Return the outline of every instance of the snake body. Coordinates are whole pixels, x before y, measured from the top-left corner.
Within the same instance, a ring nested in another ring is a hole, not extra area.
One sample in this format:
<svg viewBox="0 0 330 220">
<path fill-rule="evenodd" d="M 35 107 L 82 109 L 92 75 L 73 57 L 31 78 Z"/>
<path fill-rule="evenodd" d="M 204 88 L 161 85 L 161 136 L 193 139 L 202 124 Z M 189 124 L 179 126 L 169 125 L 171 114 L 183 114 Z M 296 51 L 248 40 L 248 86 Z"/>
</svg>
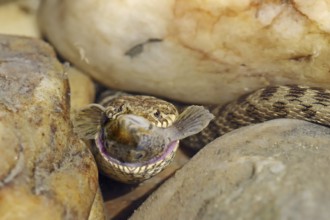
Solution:
<svg viewBox="0 0 330 220">
<path fill-rule="evenodd" d="M 215 115 L 215 119 L 211 121 L 208 127 L 198 134 L 184 140 L 184 144 L 196 150 L 200 149 L 208 143 L 218 137 L 238 128 L 252 124 L 260 123 L 266 121 L 274 119 L 282 118 L 299 119 L 327 126 L 330 125 L 330 91 L 322 88 L 304 86 L 300 85 L 288 85 L 284 86 L 269 86 L 245 95 L 223 106 L 208 106 L 208 109 Z"/>
<path fill-rule="evenodd" d="M 178 147 L 179 141 L 174 140 L 168 144 L 167 148 L 148 148 L 152 153 L 148 161 L 130 161 L 134 163 L 126 163 L 127 156 L 113 158 L 117 155 L 125 155 L 120 152 L 133 151 L 127 146 L 136 147 L 136 142 L 132 141 L 134 137 L 147 134 L 153 137 L 156 130 L 151 128 L 151 124 L 170 129 L 175 124 L 174 129 L 163 130 L 172 132 L 169 137 L 176 136 L 175 132 L 182 131 L 180 137 L 190 136 L 183 140 L 184 145 L 198 150 L 216 138 L 226 133 L 241 127 L 273 119 L 284 118 L 300 119 L 328 126 L 330 122 L 330 91 L 324 89 L 305 86 L 291 85 L 287 86 L 269 86 L 245 95 L 235 101 L 223 106 L 206 106 L 215 117 L 209 124 L 211 117 L 209 113 L 200 109 L 194 114 L 182 114 L 178 124 L 178 113 L 174 105 L 156 98 L 147 96 L 123 96 L 115 98 L 106 97 L 100 105 L 92 105 L 82 110 L 78 116 L 75 125 L 76 131 L 83 138 L 96 140 L 96 145 L 100 146 L 95 155 L 101 169 L 109 176 L 123 182 L 138 182 L 151 177 L 166 167 L 172 160 Z M 131 113 L 130 120 L 123 118 L 123 121 L 131 121 L 137 129 L 131 130 L 126 127 L 119 130 L 118 115 L 125 115 Z M 102 144 L 109 140 L 116 142 L 108 153 Z M 189 128 L 195 126 L 188 121 L 204 122 L 198 125 L 194 132 L 188 132 Z M 149 128 L 142 131 L 137 132 L 139 126 Z M 145 119 L 133 119 L 134 115 Z M 155 139 L 149 139 L 149 144 Z M 163 149 L 157 152 L 153 149 Z M 111 118 L 112 123 L 107 123 Z M 108 157 L 109 152 L 113 157 Z M 141 125 L 137 121 L 143 121 Z M 209 123 L 206 129 L 202 129 Z"/>
</svg>

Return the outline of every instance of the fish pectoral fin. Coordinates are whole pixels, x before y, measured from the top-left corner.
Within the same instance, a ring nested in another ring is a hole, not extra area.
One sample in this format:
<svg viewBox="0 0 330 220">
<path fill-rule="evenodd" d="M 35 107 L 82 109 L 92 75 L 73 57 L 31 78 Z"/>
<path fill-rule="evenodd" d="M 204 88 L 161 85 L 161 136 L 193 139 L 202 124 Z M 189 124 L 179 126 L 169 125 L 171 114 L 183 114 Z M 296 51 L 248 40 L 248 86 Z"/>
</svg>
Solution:
<svg viewBox="0 0 330 220">
<path fill-rule="evenodd" d="M 99 131 L 101 123 L 101 119 L 104 112 L 104 107 L 100 105 L 96 104 L 91 104 L 86 107 L 82 109 L 81 109 L 74 115 L 73 119 L 74 131 L 80 138 L 85 139 L 94 139 L 97 132 Z"/>
<path fill-rule="evenodd" d="M 202 106 L 198 106 L 194 105 L 188 107 L 179 115 L 177 120 L 175 121 L 171 127 L 173 126 L 176 130 L 174 135 L 177 140 L 186 138 L 187 137 L 198 133 L 204 129 L 214 117 L 214 115 L 207 110 L 207 109 Z"/>
</svg>

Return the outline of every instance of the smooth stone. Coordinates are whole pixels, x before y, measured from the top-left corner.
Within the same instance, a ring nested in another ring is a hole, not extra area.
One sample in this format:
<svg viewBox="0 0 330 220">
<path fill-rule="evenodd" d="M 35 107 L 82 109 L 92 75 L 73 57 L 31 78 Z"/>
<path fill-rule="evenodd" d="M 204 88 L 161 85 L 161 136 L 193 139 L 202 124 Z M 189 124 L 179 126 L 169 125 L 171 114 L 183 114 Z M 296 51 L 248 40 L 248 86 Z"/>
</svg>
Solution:
<svg viewBox="0 0 330 220">
<path fill-rule="evenodd" d="M 24 36 L 36 37 L 41 38 L 41 32 L 38 25 L 36 9 L 38 0 L 22 0 L 18 1 L 12 0 L 2 2 L 0 1 L 0 33 L 4 34 L 8 34 Z"/>
<path fill-rule="evenodd" d="M 69 84 L 70 86 L 71 108 L 71 113 L 73 114 L 77 111 L 91 103 L 93 103 L 95 99 L 95 92 L 96 94 L 94 82 L 92 81 L 90 77 L 78 69 L 74 67 L 65 67 L 66 71 L 68 75 Z"/>
<path fill-rule="evenodd" d="M 142 0 L 138 1 L 106 0 L 97 0 L 64 1 L 44 0 L 41 3 L 39 21 L 42 32 L 64 58 L 92 76 L 96 80 L 110 88 L 155 95 L 185 102 L 208 104 L 222 104 L 235 99 L 244 94 L 269 85 L 302 84 L 330 89 L 330 79 L 329 75 L 330 65 L 330 23 L 329 2 L 325 0 L 313 1 L 300 0 L 288 1 L 225 0 L 201 1 L 196 0 L 174 1 L 158 1 Z"/>
<path fill-rule="evenodd" d="M 131 220 L 150 219 L 275 219 L 290 219 L 294 220 L 311 219 L 325 220 L 330 218 L 330 128 L 298 120 L 280 119 L 239 129 L 223 136 L 208 145 L 203 149 L 168 181 L 146 200 L 146 202 L 132 215 Z"/>
</svg>

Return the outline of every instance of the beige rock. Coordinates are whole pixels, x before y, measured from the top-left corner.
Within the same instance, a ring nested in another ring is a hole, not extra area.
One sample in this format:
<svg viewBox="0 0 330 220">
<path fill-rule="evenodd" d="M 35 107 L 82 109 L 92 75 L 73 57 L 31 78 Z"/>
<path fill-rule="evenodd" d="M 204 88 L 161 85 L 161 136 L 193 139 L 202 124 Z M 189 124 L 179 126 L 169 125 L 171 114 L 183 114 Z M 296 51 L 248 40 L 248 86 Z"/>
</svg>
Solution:
<svg viewBox="0 0 330 220">
<path fill-rule="evenodd" d="M 36 13 L 39 7 L 41 0 L 19 0 L 18 3 L 20 7 L 21 8 L 25 10 L 30 13 Z"/>
<path fill-rule="evenodd" d="M 90 78 L 90 77 L 86 75 L 79 70 L 74 67 L 67 67 L 67 71 L 69 82 L 70 87 L 71 105 L 71 109 L 73 112 L 79 109 L 84 107 L 89 104 L 94 102 L 95 98 L 95 87 L 93 82 Z"/>
<path fill-rule="evenodd" d="M 41 36 L 37 21 L 36 10 L 30 10 L 29 6 L 32 7 L 38 7 L 36 6 L 32 6 L 32 2 L 37 3 L 37 0 L 25 0 L 23 1 L 9 1 L 5 3 L 0 4 L 0 33 L 5 34 L 21 35 L 24 36 L 39 37 Z"/>
<path fill-rule="evenodd" d="M 96 193 L 95 198 L 92 206 L 90 212 L 88 219 L 89 220 L 102 220 L 109 219 L 105 217 L 104 203 L 102 195 L 100 188 L 98 188 L 97 195 Z"/>
<path fill-rule="evenodd" d="M 35 39 L 0 35 L 0 135 L 0 219 L 87 219 L 91 216 L 97 216 L 95 213 L 98 209 L 98 219 L 102 219 L 102 207 L 93 205 L 96 200 L 98 188 L 98 174 L 96 165 L 90 152 L 86 146 L 73 132 L 70 120 L 69 89 L 67 78 L 60 63 L 56 60 L 54 52 L 47 44 Z"/>
<path fill-rule="evenodd" d="M 316 3 L 305 0 L 282 1 L 274 0 L 266 1 L 244 0 L 219 0 L 203 2 L 195 0 L 173 1 L 140 1 L 100 0 L 62 1 L 46 0 L 42 2 L 39 20 L 44 33 L 62 55 L 102 83 L 113 88 L 152 94 L 188 102 L 211 103 L 225 103 L 245 93 L 270 84 L 291 84 L 295 83 L 330 88 L 330 79 L 329 75 L 330 65 L 328 61 L 330 57 L 329 34 L 330 27 L 329 18 L 329 0 L 321 0 Z"/>
<path fill-rule="evenodd" d="M 330 213 L 330 193 L 329 189 L 330 181 L 330 149 L 329 145 L 330 139 L 330 129 L 319 125 L 296 120 L 280 119 L 240 129 L 227 134 L 211 143 L 202 150 L 167 182 L 163 185 L 137 210 L 131 218 L 132 220 L 165 219 L 295 219 L 299 220 L 306 219 L 329 219 Z"/>
<path fill-rule="evenodd" d="M 94 102 L 95 96 L 95 87 L 93 82 L 90 77 L 86 75 L 79 70 L 73 67 L 68 67 L 68 66 L 63 69 L 67 69 L 68 78 L 70 87 L 70 96 L 71 112 L 71 116 L 79 109 L 89 104 Z M 104 201 L 103 200 L 100 189 L 96 193 L 95 199 L 92 206 L 88 220 L 94 220 L 105 219 Z M 86 141 L 85 144 L 89 147 L 91 147 L 91 142 Z"/>
</svg>

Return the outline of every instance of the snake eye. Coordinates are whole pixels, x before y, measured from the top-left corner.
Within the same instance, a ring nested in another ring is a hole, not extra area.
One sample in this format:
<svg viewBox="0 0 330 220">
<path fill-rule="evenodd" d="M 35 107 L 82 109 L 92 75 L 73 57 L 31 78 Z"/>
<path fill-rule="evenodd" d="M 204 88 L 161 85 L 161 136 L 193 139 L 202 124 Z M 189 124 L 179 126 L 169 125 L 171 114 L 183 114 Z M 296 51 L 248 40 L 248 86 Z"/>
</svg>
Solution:
<svg viewBox="0 0 330 220">
<path fill-rule="evenodd" d="M 154 114 L 154 115 L 156 118 L 160 118 L 161 114 L 159 110 L 157 110 Z"/>
<path fill-rule="evenodd" d="M 130 108 L 128 104 L 126 104 L 126 103 L 121 105 L 116 109 L 117 113 L 124 114 L 128 114 L 130 112 Z"/>
<path fill-rule="evenodd" d="M 118 112 L 122 112 L 124 108 L 123 106 L 125 105 L 123 104 L 119 106 L 117 110 Z"/>
<path fill-rule="evenodd" d="M 117 118 L 118 115 L 123 114 L 128 112 L 128 108 L 127 105 L 123 104 L 117 107 L 109 106 L 105 112 L 107 116 L 109 119 L 113 119 Z"/>
</svg>

